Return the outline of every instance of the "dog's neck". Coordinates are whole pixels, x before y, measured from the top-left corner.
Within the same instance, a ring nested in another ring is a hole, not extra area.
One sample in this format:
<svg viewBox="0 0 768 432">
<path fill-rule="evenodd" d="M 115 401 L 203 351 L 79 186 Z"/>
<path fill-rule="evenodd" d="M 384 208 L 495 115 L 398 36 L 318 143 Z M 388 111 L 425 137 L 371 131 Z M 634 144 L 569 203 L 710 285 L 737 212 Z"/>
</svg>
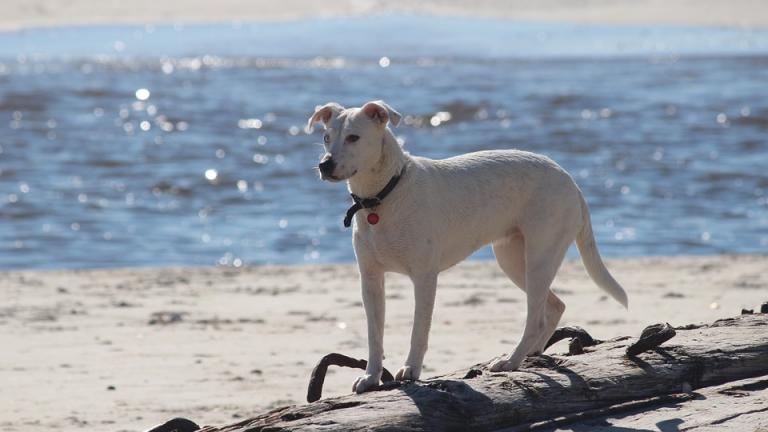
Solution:
<svg viewBox="0 0 768 432">
<path fill-rule="evenodd" d="M 380 158 L 378 162 L 373 168 L 366 170 L 362 170 L 348 180 L 348 186 L 350 191 L 356 195 L 364 198 L 373 197 L 381 191 L 393 177 L 401 173 L 408 160 L 408 155 L 403 151 L 394 135 L 389 128 L 386 128 L 383 135 L 382 142 L 382 150 Z"/>
</svg>

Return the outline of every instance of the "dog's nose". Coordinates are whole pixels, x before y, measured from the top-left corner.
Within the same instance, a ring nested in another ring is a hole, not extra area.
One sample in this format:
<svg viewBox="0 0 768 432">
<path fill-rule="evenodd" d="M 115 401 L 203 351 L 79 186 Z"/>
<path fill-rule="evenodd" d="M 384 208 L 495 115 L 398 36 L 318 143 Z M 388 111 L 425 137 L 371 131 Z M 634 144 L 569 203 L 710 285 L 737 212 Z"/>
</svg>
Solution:
<svg viewBox="0 0 768 432">
<path fill-rule="evenodd" d="M 326 177 L 331 176 L 332 176 L 333 172 L 335 169 L 336 165 L 332 158 L 328 157 L 330 158 L 325 159 L 319 164 L 319 168 L 322 175 Z"/>
</svg>

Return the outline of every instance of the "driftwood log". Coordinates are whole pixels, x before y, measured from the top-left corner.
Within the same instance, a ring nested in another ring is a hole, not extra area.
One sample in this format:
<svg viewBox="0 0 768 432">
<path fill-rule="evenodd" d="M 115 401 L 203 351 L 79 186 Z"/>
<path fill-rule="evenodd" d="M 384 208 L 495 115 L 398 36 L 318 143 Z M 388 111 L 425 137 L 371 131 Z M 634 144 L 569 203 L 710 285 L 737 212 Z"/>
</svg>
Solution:
<svg viewBox="0 0 768 432">
<path fill-rule="evenodd" d="M 718 321 L 708 325 L 691 325 L 674 329 L 676 334 L 662 345 L 628 357 L 626 348 L 638 341 L 638 337 L 622 337 L 583 347 L 583 353 L 576 355 L 541 355 L 527 359 L 518 372 L 490 373 L 484 363 L 445 375 L 362 394 L 323 399 L 310 404 L 280 408 L 228 426 L 202 428 L 204 432 L 347 431 L 504 431 L 545 430 L 621 414 L 697 404 L 698 410 L 707 410 L 707 398 L 731 398 L 753 396 L 754 405 L 744 406 L 744 415 L 762 419 L 768 418 L 768 328 L 768 314 L 748 314 Z M 738 403 L 732 403 L 719 425 L 739 416 Z M 669 332 L 662 325 L 656 332 Z"/>
</svg>

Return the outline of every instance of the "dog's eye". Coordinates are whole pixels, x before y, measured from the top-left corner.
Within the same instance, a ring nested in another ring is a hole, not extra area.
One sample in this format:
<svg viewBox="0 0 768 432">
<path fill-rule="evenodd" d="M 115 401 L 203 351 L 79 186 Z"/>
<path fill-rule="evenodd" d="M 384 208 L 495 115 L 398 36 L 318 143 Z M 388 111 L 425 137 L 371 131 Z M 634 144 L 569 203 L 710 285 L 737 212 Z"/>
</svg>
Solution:
<svg viewBox="0 0 768 432">
<path fill-rule="evenodd" d="M 360 137 L 357 135 L 352 135 L 354 134 L 346 136 L 346 141 L 352 143 L 353 143 L 359 140 Z"/>
<path fill-rule="evenodd" d="M 329 134 L 325 134 L 323 139 L 326 144 L 330 143 L 331 139 L 330 140 L 330 136 Z"/>
</svg>

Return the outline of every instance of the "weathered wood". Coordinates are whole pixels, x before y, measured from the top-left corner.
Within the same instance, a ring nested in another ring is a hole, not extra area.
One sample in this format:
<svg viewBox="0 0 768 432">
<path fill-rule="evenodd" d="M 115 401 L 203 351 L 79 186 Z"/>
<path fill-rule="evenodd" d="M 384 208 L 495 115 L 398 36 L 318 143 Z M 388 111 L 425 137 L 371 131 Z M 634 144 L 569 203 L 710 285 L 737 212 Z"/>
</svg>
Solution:
<svg viewBox="0 0 768 432">
<path fill-rule="evenodd" d="M 200 428 L 198 425 L 190 420 L 183 418 L 175 418 L 153 428 L 146 432 L 194 432 L 199 430 Z"/>
<path fill-rule="evenodd" d="M 568 338 L 579 341 L 581 347 L 592 346 L 602 342 L 591 337 L 592 336 L 582 328 L 577 326 L 568 326 L 564 327 L 561 327 L 555 330 L 555 331 L 545 346 L 544 350 L 548 349 L 552 345 L 563 339 Z"/>
<path fill-rule="evenodd" d="M 638 341 L 627 347 L 626 354 L 628 356 L 634 357 L 641 353 L 658 347 L 662 344 L 676 335 L 676 331 L 667 323 L 663 324 L 655 324 L 644 329 Z"/>
<path fill-rule="evenodd" d="M 323 357 L 314 368 L 311 375 L 308 387 L 307 396 L 307 402 L 314 402 L 320 399 L 322 395 L 322 390 L 328 367 L 331 365 L 365 370 L 367 366 L 367 360 L 361 359 L 356 359 L 337 353 L 332 353 Z M 392 374 L 384 367 L 381 380 L 384 383 L 394 381 Z"/>
<path fill-rule="evenodd" d="M 731 382 L 718 386 L 702 388 L 695 392 L 662 396 L 658 398 L 670 398 L 651 405 L 632 407 L 622 410 L 610 410 L 601 415 L 585 417 L 564 417 L 532 424 L 524 428 L 501 430 L 495 432 L 512 432 L 516 430 L 537 431 L 551 431 L 556 426 L 557 430 L 570 431 L 610 432 L 625 431 L 674 431 L 719 432 L 723 431 L 768 432 L 768 375 Z"/>
<path fill-rule="evenodd" d="M 555 428 L 559 428 L 574 424 L 583 425 L 589 422 L 596 423 L 618 415 L 624 414 L 629 412 L 652 409 L 667 405 L 684 403 L 697 397 L 694 393 L 676 393 L 667 395 L 655 396 L 650 398 L 626 402 L 590 410 L 578 412 L 538 422 L 534 422 L 522 425 L 495 431 L 496 432 L 521 432 L 545 430 L 551 430 Z"/>
<path fill-rule="evenodd" d="M 548 426 L 542 423 L 560 417 L 574 421 L 596 415 L 600 416 L 664 403 L 686 401 L 688 397 L 681 394 L 746 378 L 768 375 L 768 314 L 752 314 L 719 321 L 712 324 L 677 328 L 677 335 L 661 347 L 630 357 L 625 356 L 625 348 L 638 338 L 622 337 L 584 348 L 584 354 L 572 356 L 546 355 L 528 358 L 518 372 L 490 373 L 485 363 L 471 368 L 482 371 L 480 375 L 464 370 L 418 382 L 404 383 L 388 390 L 324 399 L 311 404 L 281 408 L 228 426 L 203 428 L 204 432 L 329 431 L 421 431 L 425 430 L 460 431 L 526 430 Z"/>
</svg>

